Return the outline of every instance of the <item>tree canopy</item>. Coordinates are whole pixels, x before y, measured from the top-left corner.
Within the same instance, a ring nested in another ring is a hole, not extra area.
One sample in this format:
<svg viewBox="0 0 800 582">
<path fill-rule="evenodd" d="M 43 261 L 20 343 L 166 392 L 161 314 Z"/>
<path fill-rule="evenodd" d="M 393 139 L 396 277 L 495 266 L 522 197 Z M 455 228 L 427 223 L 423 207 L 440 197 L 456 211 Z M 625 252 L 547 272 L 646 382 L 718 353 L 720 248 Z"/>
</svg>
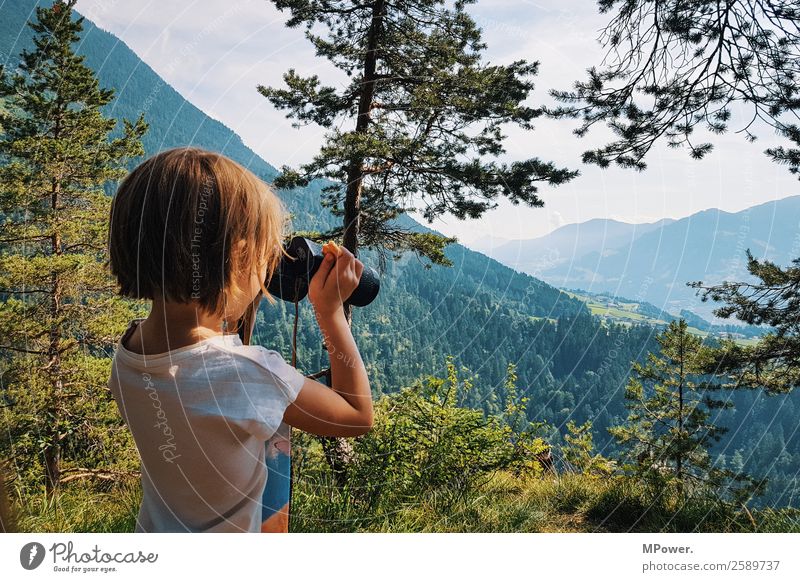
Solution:
<svg viewBox="0 0 800 582">
<path fill-rule="evenodd" d="M 736 131 L 752 142 L 765 124 L 789 141 L 790 145 L 766 149 L 765 153 L 777 162 L 787 164 L 793 173 L 800 173 L 800 142 L 798 76 L 800 72 L 800 4 L 792 0 L 598 0 L 601 13 L 613 14 L 609 24 L 603 29 L 600 40 L 607 52 L 602 66 L 588 69 L 588 80 L 576 82 L 572 91 L 554 90 L 550 94 L 568 105 L 547 109 L 550 116 L 579 118 L 583 121 L 574 133 L 583 137 L 595 124 L 607 124 L 617 139 L 601 147 L 584 152 L 583 161 L 605 167 L 614 162 L 623 167 L 646 168 L 645 157 L 656 142 L 665 140 L 670 147 L 687 147 L 692 157 L 702 159 L 714 146 L 695 130 L 704 129 L 712 135 L 729 131 L 735 105 L 746 112 Z"/>
<path fill-rule="evenodd" d="M 481 63 L 481 32 L 464 8 L 472 0 L 457 0 L 450 10 L 442 0 L 416 0 L 359 2 L 330 0 L 272 0 L 278 9 L 290 11 L 287 27 L 306 26 L 306 36 L 320 55 L 352 79 L 343 90 L 321 84 L 317 75 L 304 77 L 292 68 L 284 75 L 285 89 L 258 86 L 260 92 L 300 125 L 313 123 L 330 130 L 318 155 L 298 170 L 284 166 L 275 186 L 290 187 L 305 185 L 314 178 L 327 178 L 336 182 L 323 188 L 326 206 L 343 219 L 342 227 L 324 236 L 342 236 L 345 247 L 355 251 L 359 245 L 395 251 L 412 250 L 434 262 L 447 263 L 441 247 L 453 240 L 430 233 L 412 232 L 395 221 L 402 214 L 416 209 L 429 221 L 448 212 L 459 218 L 478 218 L 503 196 L 515 204 L 542 206 L 537 184 L 561 185 L 578 174 L 536 157 L 508 163 L 485 159 L 504 154 L 502 125 L 509 123 L 532 130 L 532 122 L 543 114 L 542 108 L 523 104 L 533 87 L 539 63 L 519 60 L 504 66 Z M 346 120 L 354 125 L 347 130 L 340 129 Z"/>
</svg>

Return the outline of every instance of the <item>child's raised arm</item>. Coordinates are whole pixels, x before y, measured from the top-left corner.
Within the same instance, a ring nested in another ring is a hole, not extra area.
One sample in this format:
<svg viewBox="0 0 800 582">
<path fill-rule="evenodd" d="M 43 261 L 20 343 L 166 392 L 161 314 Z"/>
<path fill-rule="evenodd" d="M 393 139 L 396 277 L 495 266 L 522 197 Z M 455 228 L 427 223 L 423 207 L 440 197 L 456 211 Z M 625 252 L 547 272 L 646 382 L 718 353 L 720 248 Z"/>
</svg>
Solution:
<svg viewBox="0 0 800 582">
<path fill-rule="evenodd" d="M 330 357 L 332 386 L 328 387 L 311 379 L 306 379 L 294 402 L 286 409 L 283 419 L 287 423 L 303 431 L 322 436 L 357 436 L 365 433 L 372 427 L 373 417 L 372 397 L 366 370 L 344 314 L 343 303 L 358 285 L 364 266 L 345 248 L 326 251 L 325 260 L 310 282 L 309 295 Z"/>
</svg>

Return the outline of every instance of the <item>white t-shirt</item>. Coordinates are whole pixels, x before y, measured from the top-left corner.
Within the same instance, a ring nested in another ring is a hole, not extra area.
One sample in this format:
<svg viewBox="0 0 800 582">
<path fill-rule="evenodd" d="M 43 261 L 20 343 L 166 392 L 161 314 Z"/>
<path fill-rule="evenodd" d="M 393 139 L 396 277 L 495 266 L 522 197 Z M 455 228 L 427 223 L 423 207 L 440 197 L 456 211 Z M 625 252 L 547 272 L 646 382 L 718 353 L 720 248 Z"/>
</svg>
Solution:
<svg viewBox="0 0 800 582">
<path fill-rule="evenodd" d="M 143 498 L 136 524 L 136 532 L 259 532 L 261 524 L 261 498 L 268 477 L 265 462 L 265 443 L 280 426 L 285 409 L 294 401 L 305 378 L 276 352 L 259 346 L 244 346 L 236 333 L 217 336 L 186 347 L 155 355 L 141 355 L 127 349 L 121 344 L 141 320 L 134 320 L 116 348 L 109 385 L 124 420 L 131 431 L 141 457 Z"/>
</svg>

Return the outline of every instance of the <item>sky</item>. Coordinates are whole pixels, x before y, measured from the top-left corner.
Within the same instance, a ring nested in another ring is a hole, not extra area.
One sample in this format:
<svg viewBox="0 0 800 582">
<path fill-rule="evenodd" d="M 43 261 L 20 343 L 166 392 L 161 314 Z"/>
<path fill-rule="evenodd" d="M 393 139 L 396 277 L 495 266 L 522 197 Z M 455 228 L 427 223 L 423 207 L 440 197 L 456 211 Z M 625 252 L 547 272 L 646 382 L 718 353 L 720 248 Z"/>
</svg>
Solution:
<svg viewBox="0 0 800 582">
<path fill-rule="evenodd" d="M 289 29 L 284 25 L 289 13 L 281 13 L 268 0 L 164 0 L 129 3 L 116 0 L 78 0 L 77 9 L 102 28 L 118 36 L 185 98 L 238 133 L 246 144 L 276 168 L 284 164 L 296 167 L 314 157 L 324 140 L 325 129 L 310 124 L 299 129 L 255 89 L 258 84 L 283 88 L 282 74 L 292 67 L 302 76 L 318 75 L 323 84 L 344 88 L 348 78 L 325 59 L 317 57 L 302 28 Z M 564 186 L 539 188 L 545 207 L 533 208 L 502 202 L 479 220 L 462 221 L 449 216 L 428 225 L 470 246 L 488 248 L 507 240 L 539 237 L 563 225 L 602 217 L 633 223 L 650 222 L 666 217 L 680 218 L 708 208 L 720 208 L 730 212 L 800 193 L 799 184 L 785 168 L 770 161 L 762 151 L 781 142 L 767 127 L 759 133 L 759 140 L 751 145 L 735 133 L 714 137 L 715 150 L 700 161 L 691 159 L 685 149 L 673 150 L 659 144 L 649 153 L 645 172 L 616 168 L 602 169 L 580 163 L 581 152 L 606 142 L 607 130 L 592 130 L 587 137 L 578 138 L 571 132 L 579 123 L 573 120 L 537 120 L 533 132 L 506 125 L 503 162 L 538 157 L 580 171 L 581 175 Z M 518 59 L 541 62 L 535 88 L 526 105 L 553 104 L 548 89 L 570 89 L 575 80 L 584 79 L 587 67 L 600 64 L 605 53 L 597 38 L 609 15 L 600 15 L 593 0 L 530 1 L 522 0 L 480 0 L 466 9 L 483 31 L 485 63 L 508 64 Z"/>
</svg>

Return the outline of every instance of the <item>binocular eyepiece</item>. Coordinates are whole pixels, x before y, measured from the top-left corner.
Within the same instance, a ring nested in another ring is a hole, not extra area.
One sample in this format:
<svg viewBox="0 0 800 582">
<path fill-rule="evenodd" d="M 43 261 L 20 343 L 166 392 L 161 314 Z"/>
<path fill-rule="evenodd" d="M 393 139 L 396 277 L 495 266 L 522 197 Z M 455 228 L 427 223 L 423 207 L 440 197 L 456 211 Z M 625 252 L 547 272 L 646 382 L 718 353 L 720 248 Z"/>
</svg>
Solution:
<svg viewBox="0 0 800 582">
<path fill-rule="evenodd" d="M 284 247 L 289 257 L 283 256 L 271 279 L 265 283 L 268 291 L 274 296 L 290 302 L 299 301 L 306 297 L 310 280 L 318 270 L 324 259 L 324 254 L 320 245 L 306 238 L 296 236 Z M 351 305 L 361 307 L 368 305 L 377 297 L 380 287 L 380 282 L 377 272 L 369 266 L 364 265 L 359 285 L 345 302 Z"/>
</svg>

